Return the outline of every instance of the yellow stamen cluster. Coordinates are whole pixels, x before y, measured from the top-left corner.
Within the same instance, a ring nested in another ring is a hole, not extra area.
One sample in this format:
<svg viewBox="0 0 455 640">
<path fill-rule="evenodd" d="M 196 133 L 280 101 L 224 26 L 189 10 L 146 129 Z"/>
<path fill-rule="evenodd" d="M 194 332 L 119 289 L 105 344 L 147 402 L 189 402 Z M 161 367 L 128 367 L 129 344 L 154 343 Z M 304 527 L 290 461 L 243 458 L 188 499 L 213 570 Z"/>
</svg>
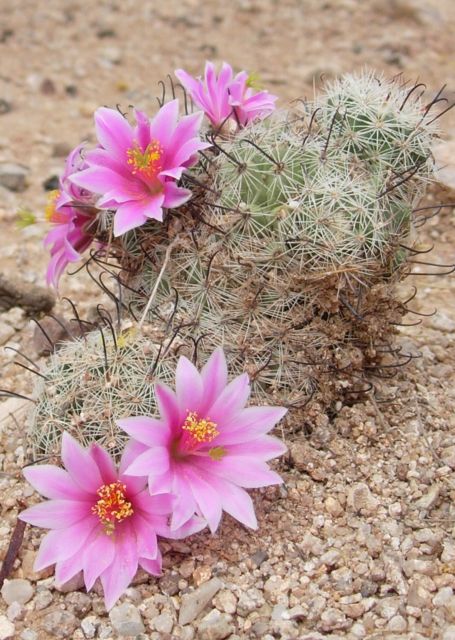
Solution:
<svg viewBox="0 0 455 640">
<path fill-rule="evenodd" d="M 189 412 L 182 427 L 182 429 L 189 432 L 194 440 L 198 443 L 209 443 L 219 434 L 216 423 L 212 422 L 209 418 L 200 419 L 196 412 Z"/>
<path fill-rule="evenodd" d="M 48 222 L 52 222 L 56 221 L 57 216 L 56 207 L 56 201 L 60 194 L 60 190 L 51 190 L 48 195 L 48 200 L 45 209 L 45 220 Z"/>
<path fill-rule="evenodd" d="M 251 72 L 253 73 L 250 73 L 246 81 L 246 86 L 252 89 L 257 90 L 261 90 L 262 86 L 261 80 L 259 74 L 255 72 Z"/>
<path fill-rule="evenodd" d="M 158 141 L 152 141 L 146 148 L 144 152 L 136 141 L 133 146 L 133 147 L 127 150 L 127 162 L 132 168 L 132 174 L 140 173 L 145 176 L 151 178 L 155 178 L 162 169 L 160 162 L 163 153 L 163 149 Z"/>
<path fill-rule="evenodd" d="M 217 446 L 210 449 L 208 453 L 210 458 L 215 461 L 219 461 L 225 456 L 227 452 L 225 448 L 221 446 Z"/>
<path fill-rule="evenodd" d="M 100 498 L 92 508 L 92 513 L 98 516 L 103 526 L 104 530 L 107 535 L 113 535 L 115 526 L 129 516 L 133 515 L 133 509 L 131 503 L 125 498 L 126 485 L 118 481 L 107 485 L 103 485 L 96 491 Z"/>
</svg>

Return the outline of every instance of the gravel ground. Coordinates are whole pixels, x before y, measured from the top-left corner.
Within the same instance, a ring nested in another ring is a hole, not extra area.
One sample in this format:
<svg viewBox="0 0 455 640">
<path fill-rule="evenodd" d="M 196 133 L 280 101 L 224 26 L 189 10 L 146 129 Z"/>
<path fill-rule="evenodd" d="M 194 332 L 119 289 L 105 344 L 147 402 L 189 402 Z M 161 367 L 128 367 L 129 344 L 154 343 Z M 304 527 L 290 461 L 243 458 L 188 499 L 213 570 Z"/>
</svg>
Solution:
<svg viewBox="0 0 455 640">
<path fill-rule="evenodd" d="M 307 414 L 307 435 L 289 442 L 290 454 L 279 466 L 286 485 L 254 492 L 260 527 L 251 533 L 226 516 L 216 537 L 203 532 L 184 542 L 164 543 L 164 575 L 159 581 L 139 572 L 133 585 L 108 616 L 100 592 L 87 595 L 77 580 L 57 590 L 50 570 L 34 574 L 32 567 L 41 536 L 40 530 L 27 528 L 10 580 L 3 585 L 0 601 L 0 639 L 41 640 L 57 638 L 116 638 L 122 635 L 160 640 L 219 640 L 292 638 L 455 639 L 455 414 L 455 295 L 454 278 L 409 278 L 421 290 L 412 307 L 422 313 L 440 310 L 419 325 L 402 328 L 399 339 L 405 350 L 422 355 L 393 379 L 381 383 L 377 394 L 354 406 L 343 406 L 330 422 L 314 406 Z M 18 207 L 42 211 L 47 197 L 42 183 L 59 171 L 68 148 L 93 137 L 92 111 L 101 104 L 132 104 L 152 110 L 159 78 L 180 65 L 196 73 L 207 58 L 258 71 L 265 86 L 285 99 L 311 94 L 320 77 L 369 65 L 393 75 L 399 72 L 428 83 L 429 92 L 454 76 L 455 6 L 452 1 L 383 0 L 307 0 L 236 0 L 231 3 L 173 0 L 163 3 L 63 1 L 0 1 L 0 162 L 24 165 L 25 171 L 16 171 L 18 193 L 0 185 L 0 234 L 8 240 L 0 245 L 1 272 L 41 286 L 46 257 L 39 244 L 45 228 L 39 224 L 21 232 L 13 224 Z M 36 497 L 20 476 L 26 455 L 23 428 L 26 403 L 12 398 L 0 404 L 0 559 L 4 558 L 18 512 Z M 422 241 L 436 244 L 432 262 L 453 262 L 455 227 L 452 209 L 446 208 L 425 227 Z M 30 323 L 18 307 L 0 314 L 0 344 L 8 343 L 36 359 Z M 13 365 L 14 351 L 1 352 L 2 387 L 29 394 L 31 382 L 27 372 Z M 66 278 L 62 290 L 87 310 L 99 296 L 87 278 Z M 455 202 L 455 193 L 434 188 L 431 199 Z M 455 118 L 449 115 L 444 122 L 448 140 L 455 138 Z M 447 163 L 455 156 L 452 141 L 439 152 Z M 449 165 L 444 180 L 455 188 L 455 173 Z M 455 86 L 447 86 L 446 97 L 455 98 Z"/>
</svg>

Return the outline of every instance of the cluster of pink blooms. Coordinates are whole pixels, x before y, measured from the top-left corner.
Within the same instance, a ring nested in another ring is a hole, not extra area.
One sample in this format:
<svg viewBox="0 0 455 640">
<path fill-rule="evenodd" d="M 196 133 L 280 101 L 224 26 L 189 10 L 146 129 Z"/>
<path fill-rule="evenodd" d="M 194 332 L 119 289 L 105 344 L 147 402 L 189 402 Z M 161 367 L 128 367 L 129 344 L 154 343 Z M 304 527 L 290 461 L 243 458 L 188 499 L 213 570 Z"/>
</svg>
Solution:
<svg viewBox="0 0 455 640">
<path fill-rule="evenodd" d="M 179 103 L 177 99 L 163 105 L 152 119 L 142 112 L 135 111 L 136 125 L 132 126 L 123 115 L 114 109 L 100 108 L 95 112 L 95 123 L 98 146 L 83 156 L 79 146 L 69 156 L 59 192 L 52 192 L 46 218 L 55 225 L 46 237 L 45 242 L 51 249 L 51 258 L 47 275 L 48 282 L 57 287 L 60 276 L 68 264 L 80 259 L 81 255 L 93 242 L 100 210 L 114 210 L 113 235 L 119 236 L 152 220 L 162 221 L 166 209 L 179 207 L 191 198 L 191 191 L 179 185 L 182 174 L 198 162 L 198 153 L 211 145 L 200 139 L 200 129 L 204 114 L 216 130 L 229 119 L 238 127 L 245 127 L 251 122 L 270 116 L 275 107 L 276 97 L 265 91 L 255 91 L 245 70 L 235 75 L 232 69 L 226 62 L 217 77 L 213 64 L 207 62 L 204 80 L 194 78 L 181 69 L 175 74 L 194 103 L 201 111 L 179 118 Z"/>
<path fill-rule="evenodd" d="M 127 443 L 118 471 L 107 452 L 95 444 L 84 450 L 68 433 L 63 435 L 61 457 L 65 469 L 50 464 L 25 468 L 26 479 L 48 500 L 25 510 L 20 517 L 27 522 L 50 530 L 43 539 L 35 564 L 36 571 L 55 564 L 56 582 L 63 583 L 82 571 L 87 590 L 91 589 L 98 578 L 103 586 L 107 608 L 111 608 L 131 582 L 139 566 L 153 575 L 161 573 L 161 557 L 156 536 L 177 539 L 197 532 L 207 526 L 215 533 L 224 510 L 249 528 L 257 528 L 253 502 L 245 489 L 282 483 L 280 476 L 269 468 L 267 462 L 284 453 L 285 447 L 278 439 L 268 434 L 287 411 L 281 407 L 246 407 L 250 392 L 249 377 L 244 373 L 230 382 L 223 349 L 216 349 L 200 372 L 184 357 L 180 358 L 176 371 L 175 391 L 160 383 L 154 387 L 160 418 L 144 416 L 121 419 L 117 423 L 133 438 Z"/>
</svg>

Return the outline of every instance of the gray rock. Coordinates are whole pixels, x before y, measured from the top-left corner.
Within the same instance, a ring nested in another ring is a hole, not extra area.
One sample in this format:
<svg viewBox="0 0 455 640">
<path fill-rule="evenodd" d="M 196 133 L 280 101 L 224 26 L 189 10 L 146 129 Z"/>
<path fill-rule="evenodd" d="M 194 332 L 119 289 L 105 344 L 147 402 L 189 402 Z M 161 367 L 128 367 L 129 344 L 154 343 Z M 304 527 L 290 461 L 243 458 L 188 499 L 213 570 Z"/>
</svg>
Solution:
<svg viewBox="0 0 455 640">
<path fill-rule="evenodd" d="M 0 185 L 14 192 L 22 192 L 28 187 L 27 183 L 28 169 L 24 166 L 13 163 L 0 163 Z"/>
<path fill-rule="evenodd" d="M 214 598 L 214 603 L 217 609 L 221 611 L 226 613 L 233 614 L 236 612 L 237 600 L 236 596 L 230 591 L 226 589 L 222 589 Z"/>
<path fill-rule="evenodd" d="M 13 623 L 8 620 L 6 616 L 2 615 L 0 618 L 0 640 L 8 640 L 14 638 L 15 631 L 15 627 Z"/>
<path fill-rule="evenodd" d="M 12 622 L 19 619 L 23 619 L 24 615 L 24 607 L 19 602 L 15 601 L 8 606 L 7 611 L 7 615 L 8 619 Z"/>
<path fill-rule="evenodd" d="M 434 606 L 439 607 L 445 606 L 450 600 L 453 596 L 453 591 L 451 587 L 442 587 L 438 592 L 433 598 L 432 602 Z"/>
<path fill-rule="evenodd" d="M 68 611 L 62 610 L 57 610 L 50 612 L 42 618 L 41 625 L 41 629 L 55 637 L 65 639 L 71 638 L 73 633 L 79 625 L 78 621 L 75 615 Z"/>
<path fill-rule="evenodd" d="M 264 550 L 259 549 L 254 553 L 251 556 L 251 561 L 256 565 L 254 566 L 258 567 L 265 561 L 269 558 L 269 557 L 268 553 Z"/>
<path fill-rule="evenodd" d="M 38 636 L 37 632 L 31 629 L 24 629 L 21 634 L 20 636 L 20 640 L 38 640 Z"/>
<path fill-rule="evenodd" d="M 425 494 L 415 502 L 415 506 L 420 510 L 429 510 L 433 508 L 437 501 L 439 497 L 440 491 L 440 486 L 437 484 L 433 484 L 429 489 L 426 494 Z"/>
<path fill-rule="evenodd" d="M 455 140 L 442 143 L 436 146 L 433 151 L 437 170 L 436 177 L 439 182 L 449 189 L 455 191 Z"/>
<path fill-rule="evenodd" d="M 241 616 L 246 617 L 253 611 L 257 609 L 263 605 L 265 601 L 263 594 L 259 589 L 253 587 L 243 592 L 240 595 L 237 605 L 237 611 Z M 267 592 L 269 595 L 273 595 L 275 600 L 277 595 L 281 593 L 280 589 L 277 592 L 268 590 Z M 270 583 L 267 581 L 269 589 L 276 585 L 276 583 Z"/>
<path fill-rule="evenodd" d="M 234 632 L 234 626 L 231 621 L 232 617 L 228 614 L 220 613 L 218 610 L 214 609 L 206 615 L 198 625 L 198 638 L 201 640 L 222 640 Z"/>
<path fill-rule="evenodd" d="M 94 638 L 96 634 L 97 629 L 99 625 L 99 619 L 95 616 L 91 615 L 86 617 L 82 620 L 80 625 L 85 637 L 88 638 Z"/>
<path fill-rule="evenodd" d="M 49 312 L 55 304 L 55 296 L 49 289 L 21 280 L 9 273 L 7 274 L 0 272 L 0 311 L 6 311 L 14 307 L 20 307 L 29 313 Z"/>
<path fill-rule="evenodd" d="M 453 470 L 455 470 L 455 445 L 452 445 L 442 450 L 441 454 L 441 458 L 445 464 L 451 468 Z"/>
<path fill-rule="evenodd" d="M 214 578 L 204 583 L 192 593 L 183 594 L 179 614 L 179 625 L 185 625 L 193 621 L 203 610 L 209 603 L 214 596 L 221 588 L 223 586 L 221 580 Z"/>
<path fill-rule="evenodd" d="M 80 618 L 85 615 L 91 610 L 91 606 L 92 598 L 85 593 L 79 592 L 74 592 L 69 594 L 65 597 L 65 601 L 70 609 Z"/>
<path fill-rule="evenodd" d="M 98 638 L 105 640 L 111 640 L 113 635 L 113 629 L 110 625 L 106 624 L 100 624 L 99 628 L 98 629 Z"/>
<path fill-rule="evenodd" d="M 14 328 L 13 328 L 8 324 L 0 320 L 0 345 L 5 345 L 15 334 L 16 333 Z"/>
<path fill-rule="evenodd" d="M 407 627 L 407 623 L 405 619 L 400 615 L 396 615 L 389 620 L 387 627 L 390 631 L 397 632 L 401 633 L 402 632 L 406 631 Z"/>
<path fill-rule="evenodd" d="M 431 595 L 416 579 L 410 582 L 407 601 L 408 606 L 415 607 L 421 609 L 425 607 L 430 604 L 431 600 Z"/>
<path fill-rule="evenodd" d="M 359 482 L 354 485 L 349 489 L 348 496 L 348 504 L 354 512 L 358 512 L 363 511 L 368 514 L 374 513 L 377 509 L 378 503 L 377 499 L 372 495 L 367 484 Z"/>
<path fill-rule="evenodd" d="M 159 584 L 160 589 L 166 594 L 170 596 L 176 595 L 180 590 L 178 585 L 180 578 L 179 574 L 173 573 L 167 573 L 160 579 Z"/>
<path fill-rule="evenodd" d="M 110 611 L 109 616 L 112 625 L 115 631 L 121 635 L 130 636 L 134 636 L 144 632 L 145 628 L 139 611 L 133 604 L 128 603 L 124 603 L 115 607 Z"/>
<path fill-rule="evenodd" d="M 42 610 L 49 606 L 52 602 L 53 598 L 51 591 L 47 589 L 43 589 L 38 592 L 35 598 L 35 610 Z"/>
<path fill-rule="evenodd" d="M 14 579 L 10 580 L 5 580 L 1 590 L 2 596 L 5 602 L 9 605 L 15 602 L 22 604 L 26 603 L 34 596 L 34 589 L 32 585 L 28 580 L 22 579 Z"/>
<path fill-rule="evenodd" d="M 455 541 L 450 539 L 446 539 L 443 543 L 443 549 L 441 557 L 441 561 L 444 563 L 450 563 L 455 561 Z"/>
<path fill-rule="evenodd" d="M 152 624 L 153 628 L 157 631 L 161 633 L 171 633 L 174 625 L 174 621 L 172 617 L 169 613 L 164 612 L 153 619 Z"/>
<path fill-rule="evenodd" d="M 438 312 L 438 313 L 431 317 L 430 326 L 434 329 L 446 333 L 451 333 L 455 331 L 455 321 L 450 318 L 442 312 Z"/>
<path fill-rule="evenodd" d="M 443 631 L 442 640 L 454 640 L 455 638 L 455 625 L 450 625 Z"/>
<path fill-rule="evenodd" d="M 61 584 L 55 584 L 55 589 L 62 593 L 69 593 L 81 589 L 85 586 L 82 572 L 80 572 L 65 583 Z"/>
<path fill-rule="evenodd" d="M 345 616 L 342 612 L 337 609 L 333 608 L 327 608 L 321 615 L 321 620 L 318 626 L 324 632 L 343 629 L 351 625 L 351 622 L 347 621 Z"/>
</svg>

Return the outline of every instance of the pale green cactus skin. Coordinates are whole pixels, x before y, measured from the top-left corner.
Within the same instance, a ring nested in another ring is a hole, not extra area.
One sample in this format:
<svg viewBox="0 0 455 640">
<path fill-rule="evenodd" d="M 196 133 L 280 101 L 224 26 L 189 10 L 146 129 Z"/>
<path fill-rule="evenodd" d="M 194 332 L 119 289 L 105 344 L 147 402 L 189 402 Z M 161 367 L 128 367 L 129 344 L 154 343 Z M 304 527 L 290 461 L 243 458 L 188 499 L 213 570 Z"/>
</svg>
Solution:
<svg viewBox="0 0 455 640">
<path fill-rule="evenodd" d="M 133 306 L 139 314 L 153 288 L 157 287 L 148 320 L 156 326 L 176 328 L 183 325 L 182 336 L 201 338 L 199 349 L 204 354 L 223 344 L 234 371 L 249 371 L 257 400 L 300 405 L 316 393 L 328 404 L 345 391 L 356 390 L 367 366 L 377 362 L 374 347 L 388 343 L 395 322 L 399 322 L 405 309 L 395 294 L 395 284 L 408 272 L 406 247 L 414 242 L 413 211 L 432 174 L 431 144 L 436 133 L 434 124 L 427 125 L 421 101 L 398 83 L 366 74 L 345 76 L 329 85 L 316 102 L 297 107 L 294 111 L 280 112 L 262 122 L 250 125 L 234 136 L 216 139 L 217 148 L 203 171 L 202 164 L 192 173 L 204 187 L 187 207 L 168 212 L 165 225 L 153 223 L 124 238 L 125 256 L 139 255 L 138 245 L 145 243 L 154 259 L 144 261 L 135 276 L 127 281 L 138 293 L 132 294 Z M 171 238 L 176 238 L 162 278 L 157 282 Z"/>
<path fill-rule="evenodd" d="M 34 461 L 44 456 L 60 455 L 61 436 L 65 430 L 85 446 L 95 441 L 103 446 L 118 460 L 129 437 L 116 425 L 116 420 L 134 415 L 158 415 L 153 387 L 156 380 L 172 385 L 175 374 L 175 360 L 170 356 L 161 360 L 159 356 L 159 344 L 135 331 L 126 331 L 114 337 L 109 331 L 103 331 L 104 343 L 100 331 L 94 330 L 83 338 L 63 344 L 58 351 L 51 355 L 42 373 L 45 378 L 39 378 L 34 391 L 36 402 L 28 423 L 28 438 Z"/>
</svg>

